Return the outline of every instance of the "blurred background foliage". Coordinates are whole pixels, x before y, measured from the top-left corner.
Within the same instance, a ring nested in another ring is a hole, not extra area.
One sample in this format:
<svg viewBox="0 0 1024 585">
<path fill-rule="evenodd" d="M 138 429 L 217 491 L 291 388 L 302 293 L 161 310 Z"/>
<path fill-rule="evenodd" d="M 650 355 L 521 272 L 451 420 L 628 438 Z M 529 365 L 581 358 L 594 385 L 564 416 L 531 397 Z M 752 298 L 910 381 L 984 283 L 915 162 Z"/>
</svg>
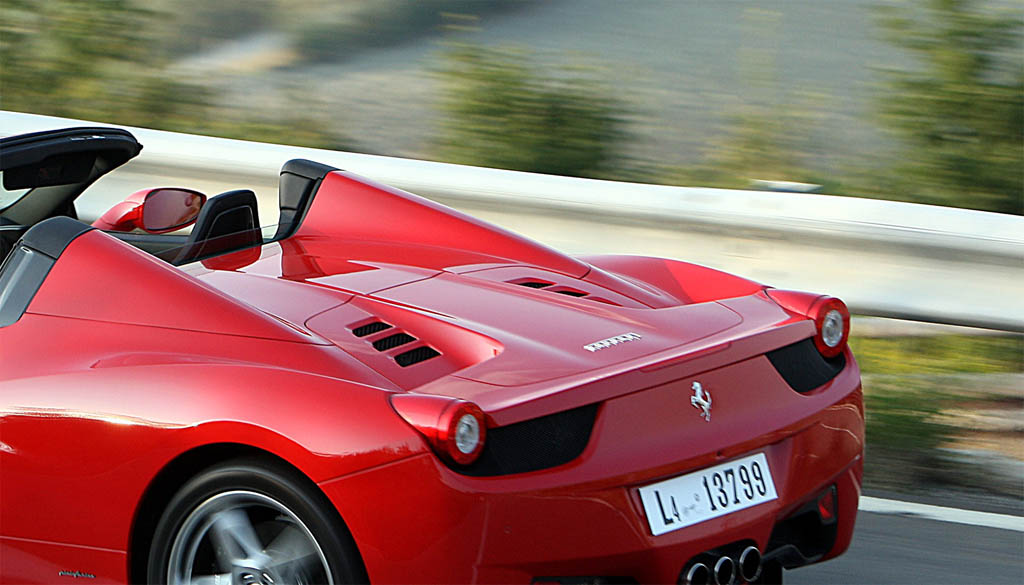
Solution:
<svg viewBox="0 0 1024 585">
<path fill-rule="evenodd" d="M 223 34 L 242 34 L 245 29 L 228 27 L 212 29 L 223 21 L 212 16 L 231 14 L 227 8 L 194 1 L 196 12 L 168 12 L 169 7 L 129 0 L 45 0 L 4 0 L 0 5 L 0 106 L 4 109 L 176 131 L 316 147 L 341 149 L 353 146 L 347 138 L 326 131 L 321 122 L 304 114 L 292 104 L 282 104 L 269 110 L 251 111 L 218 103 L 218 87 L 202 77 L 175 73 L 171 60 L 172 51 L 184 49 L 177 43 L 184 38 L 200 46 L 210 29 Z M 189 34 L 183 37 L 166 33 L 174 19 L 184 19 Z M 242 20 L 251 24 L 261 22 L 255 16 Z M 255 6 L 270 6 L 270 2 L 254 2 Z M 253 13 L 250 5 L 243 14 Z"/>
<path fill-rule="evenodd" d="M 446 115 L 435 152 L 438 159 L 461 164 L 582 177 L 615 178 L 621 145 L 626 141 L 624 110 L 626 105 L 612 98 L 595 71 L 562 69 L 547 71 L 536 65 L 527 52 L 462 44 L 451 48 L 443 55 L 443 68 L 438 71 L 443 83 L 442 108 Z"/>
<path fill-rule="evenodd" d="M 1019 459 L 1022 455 L 1015 423 L 1007 424 L 1024 406 L 1019 384 L 1024 368 L 1024 335 L 963 335 L 951 334 L 919 337 L 851 337 L 850 343 L 862 372 L 867 426 L 866 432 L 865 483 L 867 487 L 908 491 L 926 490 L 936 485 L 963 488 L 969 487 L 1020 498 L 1020 478 L 997 476 L 979 464 L 978 447 Z M 991 413 L 1002 413 L 1004 423 L 992 423 Z"/>
<path fill-rule="evenodd" d="M 889 69 L 884 72 L 884 91 L 877 99 L 881 124 L 901 140 L 897 163 L 889 171 L 892 185 L 902 199 L 1019 214 L 1024 213 L 1024 60 L 1021 44 L 1022 14 L 987 14 L 981 10 L 982 4 L 974 0 L 927 0 L 911 6 L 880 6 L 878 18 L 887 41 L 911 54 L 917 67 L 907 70 Z"/>
<path fill-rule="evenodd" d="M 347 59 L 366 50 L 390 47 L 412 42 L 450 25 L 449 16 L 459 14 L 490 14 L 521 7 L 525 3 L 534 0 L 523 0 L 519 2 L 502 2 L 487 0 L 420 0 L 413 2 L 406 0 L 376 0 L 372 2 L 335 2 L 322 0 L 303 3 L 287 17 L 287 30 L 302 59 L 315 62 L 331 62 Z"/>
<path fill-rule="evenodd" d="M 374 151 L 345 122 L 350 100 L 373 101 L 372 91 L 346 97 L 308 89 L 311 80 L 325 76 L 328 66 L 368 55 L 386 62 L 394 48 L 430 38 L 440 41 L 429 54 L 437 90 L 426 99 L 428 115 L 392 110 L 396 118 L 408 118 L 409 140 L 391 143 L 402 155 L 537 172 L 696 186 L 747 188 L 753 178 L 820 184 L 825 193 L 888 198 L 1017 214 L 1024 213 L 1024 51 L 1020 5 L 1002 0 L 886 0 L 870 9 L 875 32 L 888 45 L 893 64 L 877 66 L 872 92 L 874 108 L 853 123 L 873 127 L 889 140 L 878 148 L 851 150 L 829 126 L 833 103 L 843 98 L 815 88 L 785 85 L 776 74 L 782 64 L 771 44 L 781 38 L 784 24 L 772 10 L 754 10 L 744 37 L 756 46 L 737 46 L 732 60 L 746 86 L 729 90 L 732 98 L 714 106 L 725 122 L 692 139 L 704 145 L 702 155 L 682 163 L 652 137 L 673 124 L 618 82 L 622 74 L 574 55 L 464 41 L 457 32 L 478 28 L 482 17 L 527 11 L 537 2 L 489 0 L 223 0 L 215 3 L 202 0 L 4 0 L 0 5 L 0 108 L 237 138 L 347 150 Z M 193 66 L 197 57 L 230 59 L 233 50 L 268 56 L 244 73 Z M 697 93 L 677 99 L 710 102 Z M 408 90 L 417 99 L 423 89 L 410 83 Z"/>
</svg>

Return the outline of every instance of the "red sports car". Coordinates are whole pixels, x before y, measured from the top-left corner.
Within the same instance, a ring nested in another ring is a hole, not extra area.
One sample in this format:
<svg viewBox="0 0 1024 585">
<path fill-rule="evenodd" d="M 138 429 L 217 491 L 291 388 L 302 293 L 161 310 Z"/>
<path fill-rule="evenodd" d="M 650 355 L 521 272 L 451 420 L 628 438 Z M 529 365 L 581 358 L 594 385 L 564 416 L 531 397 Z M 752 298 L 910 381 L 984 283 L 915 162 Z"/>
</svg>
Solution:
<svg viewBox="0 0 1024 585">
<path fill-rule="evenodd" d="M 136 156 L 142 148 L 129 132 L 108 128 L 77 128 L 2 139 L 0 208 L 0 529 L 0 581 L 7 583 L 133 582 L 262 585 L 290 583 L 778 583 L 787 570 L 840 555 L 851 543 L 860 489 L 865 426 L 859 370 L 847 346 L 849 315 L 843 302 L 828 296 L 779 290 L 715 270 L 675 260 L 616 255 L 571 257 L 423 198 L 309 160 L 291 160 L 281 169 L 278 224 L 261 229 L 254 192 L 242 189 L 209 197 L 188 189 L 155 189 L 135 194 L 90 225 L 76 220 L 75 201 L 94 180 Z"/>
</svg>

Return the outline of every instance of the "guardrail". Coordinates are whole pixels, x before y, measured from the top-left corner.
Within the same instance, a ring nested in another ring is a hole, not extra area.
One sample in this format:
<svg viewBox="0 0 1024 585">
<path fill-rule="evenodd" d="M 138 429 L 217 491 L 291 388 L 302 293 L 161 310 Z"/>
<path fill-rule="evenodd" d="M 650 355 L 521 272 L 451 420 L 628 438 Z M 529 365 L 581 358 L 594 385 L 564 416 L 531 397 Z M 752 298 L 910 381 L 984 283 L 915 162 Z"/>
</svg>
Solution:
<svg viewBox="0 0 1024 585">
<path fill-rule="evenodd" d="M 288 158 L 306 158 L 337 166 L 460 208 L 571 253 L 633 253 L 675 257 L 743 274 L 774 286 L 828 292 L 844 298 L 856 313 L 1024 332 L 1024 217 L 888 201 L 821 195 L 676 187 L 572 178 L 197 136 L 138 128 L 129 128 L 145 146 L 140 157 L 93 186 L 104 206 L 141 187 L 172 184 L 202 188 L 210 192 L 242 187 L 253 188 L 261 197 L 261 209 L 274 210 L 277 172 Z M 0 111 L 0 136 L 64 127 L 107 124 Z"/>
</svg>

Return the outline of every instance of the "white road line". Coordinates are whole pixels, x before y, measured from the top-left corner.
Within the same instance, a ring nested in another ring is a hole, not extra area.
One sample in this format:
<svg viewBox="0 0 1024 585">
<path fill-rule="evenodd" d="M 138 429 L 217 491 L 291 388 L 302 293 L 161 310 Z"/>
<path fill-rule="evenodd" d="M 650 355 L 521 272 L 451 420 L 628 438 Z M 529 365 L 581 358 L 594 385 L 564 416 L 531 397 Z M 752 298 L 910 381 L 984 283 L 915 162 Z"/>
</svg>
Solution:
<svg viewBox="0 0 1024 585">
<path fill-rule="evenodd" d="M 878 498 L 861 496 L 859 506 L 859 511 L 885 514 L 904 515 L 915 516 L 940 521 L 1024 532 L 1024 517 L 960 509 Z"/>
</svg>

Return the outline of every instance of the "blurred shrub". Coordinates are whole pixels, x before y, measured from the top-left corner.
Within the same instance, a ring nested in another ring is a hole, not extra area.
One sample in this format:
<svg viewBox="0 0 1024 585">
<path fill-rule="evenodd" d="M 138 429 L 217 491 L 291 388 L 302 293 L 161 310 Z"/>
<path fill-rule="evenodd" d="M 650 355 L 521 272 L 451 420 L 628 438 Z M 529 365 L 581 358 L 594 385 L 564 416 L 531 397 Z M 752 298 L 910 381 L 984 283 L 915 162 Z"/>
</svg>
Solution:
<svg viewBox="0 0 1024 585">
<path fill-rule="evenodd" d="M 720 131 L 709 136 L 700 162 L 682 168 L 670 169 L 664 178 L 673 184 L 749 190 L 752 180 L 791 181 L 825 185 L 830 193 L 835 179 L 821 169 L 823 154 L 829 151 L 830 143 L 822 143 L 818 136 L 831 98 L 819 91 L 815 93 L 793 88 L 782 81 L 779 72 L 779 47 L 783 40 L 782 32 L 783 14 L 754 3 L 742 11 L 744 42 L 736 51 L 740 80 L 732 92 L 731 100 L 724 100 L 720 106 L 725 123 Z"/>
<path fill-rule="evenodd" d="M 825 192 L 832 193 L 836 179 L 817 169 L 816 157 L 820 156 L 821 149 L 814 136 L 820 110 L 806 102 L 796 105 L 767 107 L 747 104 L 737 113 L 729 117 L 728 124 L 722 133 L 710 138 L 702 161 L 694 165 L 670 170 L 665 177 L 667 183 L 694 186 L 704 186 L 733 189 L 750 189 L 752 179 L 805 182 L 825 186 Z M 790 103 L 797 101 L 794 97 Z"/>
<path fill-rule="evenodd" d="M 151 77 L 153 60 L 143 33 L 154 14 L 129 0 L 97 0 L 93 2 L 77 2 L 73 0 L 53 0 L 45 3 L 28 0 L 5 0 L 0 6 L 0 80 L 2 84 L 2 104 L 5 109 L 32 111 L 73 117 L 93 112 L 97 109 L 112 111 L 140 98 L 141 84 Z"/>
<path fill-rule="evenodd" d="M 550 74 L 539 72 L 523 52 L 459 44 L 445 54 L 444 66 L 439 72 L 443 88 L 442 108 L 446 115 L 436 157 L 447 162 L 569 176 L 602 177 L 615 171 L 620 146 L 625 137 L 623 112 L 625 105 L 610 97 L 609 91 L 583 71 L 560 70 Z"/>
<path fill-rule="evenodd" d="M 216 103 L 217 88 L 206 81 L 184 79 L 169 71 L 157 40 L 168 16 L 130 0 L 51 0 L 43 3 L 31 0 L 5 0 L 0 3 L 0 107 L 10 110 L 217 136 L 331 148 L 351 145 L 351 141 L 328 130 L 329 122 L 293 102 L 281 112 L 261 112 L 225 108 Z"/>
<path fill-rule="evenodd" d="M 469 14 L 476 15 L 520 8 L 527 5 L 526 1 L 509 2 L 502 0 L 366 0 L 343 4 L 308 2 L 294 14 L 291 27 L 295 47 L 306 60 L 315 62 L 342 61 L 363 50 L 393 46 L 440 32 L 448 22 L 450 14 Z"/>
<path fill-rule="evenodd" d="M 214 2 L 207 0 L 172 0 L 166 7 L 165 18 L 167 29 L 162 42 L 172 54 L 188 54 L 214 46 L 221 42 L 275 27 L 278 14 L 285 11 L 285 0 L 218 0 Z"/>
<path fill-rule="evenodd" d="M 1007 373 L 1024 371 L 1024 335 L 937 335 L 919 337 L 871 338 L 851 337 L 850 345 L 863 372 L 874 374 L 947 374 L 970 373 Z"/>
<path fill-rule="evenodd" d="M 663 179 L 670 183 L 746 189 L 752 177 L 822 184 L 826 193 L 891 199 L 1016 214 L 1024 214 L 1024 19 L 1019 11 L 1005 12 L 998 3 L 969 0 L 892 0 L 876 8 L 879 26 L 886 40 L 909 55 L 909 67 L 882 69 L 883 81 L 876 89 L 877 112 L 874 119 L 898 144 L 895 152 L 874 152 L 823 159 L 839 148 L 813 139 L 825 109 L 813 101 L 799 100 L 781 91 L 774 78 L 775 64 L 772 51 L 742 52 L 740 56 L 753 55 L 755 66 L 746 68 L 744 82 L 752 87 L 742 93 L 745 101 L 720 136 L 710 138 L 708 153 L 701 163 L 669 171 Z M 778 26 L 767 11 L 757 11 L 751 36 L 776 34 Z"/>
<path fill-rule="evenodd" d="M 943 421 L 940 415 L 950 397 L 936 390 L 934 379 L 909 379 L 904 376 L 872 376 L 865 379 L 866 440 L 867 450 L 865 461 L 865 482 L 868 486 L 896 489 L 913 489 L 938 483 L 949 483 L 949 474 L 943 473 L 953 465 L 938 448 L 950 443 L 958 429 Z"/>
<path fill-rule="evenodd" d="M 901 5 L 880 7 L 880 23 L 888 41 L 911 54 L 916 68 L 885 71 L 884 92 L 878 96 L 881 121 L 904 145 L 894 169 L 896 196 L 907 200 L 1017 214 L 1024 214 L 1024 46 L 1021 41 L 1022 15 L 1018 12 L 1004 14 L 975 0 L 917 0 Z"/>
<path fill-rule="evenodd" d="M 869 487 L 904 490 L 918 490 L 936 485 L 957 485 L 999 491 L 993 481 L 976 481 L 984 469 L 956 459 L 945 449 L 955 445 L 964 431 L 948 413 L 974 408 L 991 408 L 1006 396 L 988 396 L 991 382 L 985 374 L 1015 374 L 1024 371 L 1024 335 L 941 335 L 923 337 L 851 338 L 851 346 L 863 373 L 866 417 L 867 453 L 865 460 L 865 482 Z M 980 374 L 966 377 L 962 374 Z"/>
</svg>

